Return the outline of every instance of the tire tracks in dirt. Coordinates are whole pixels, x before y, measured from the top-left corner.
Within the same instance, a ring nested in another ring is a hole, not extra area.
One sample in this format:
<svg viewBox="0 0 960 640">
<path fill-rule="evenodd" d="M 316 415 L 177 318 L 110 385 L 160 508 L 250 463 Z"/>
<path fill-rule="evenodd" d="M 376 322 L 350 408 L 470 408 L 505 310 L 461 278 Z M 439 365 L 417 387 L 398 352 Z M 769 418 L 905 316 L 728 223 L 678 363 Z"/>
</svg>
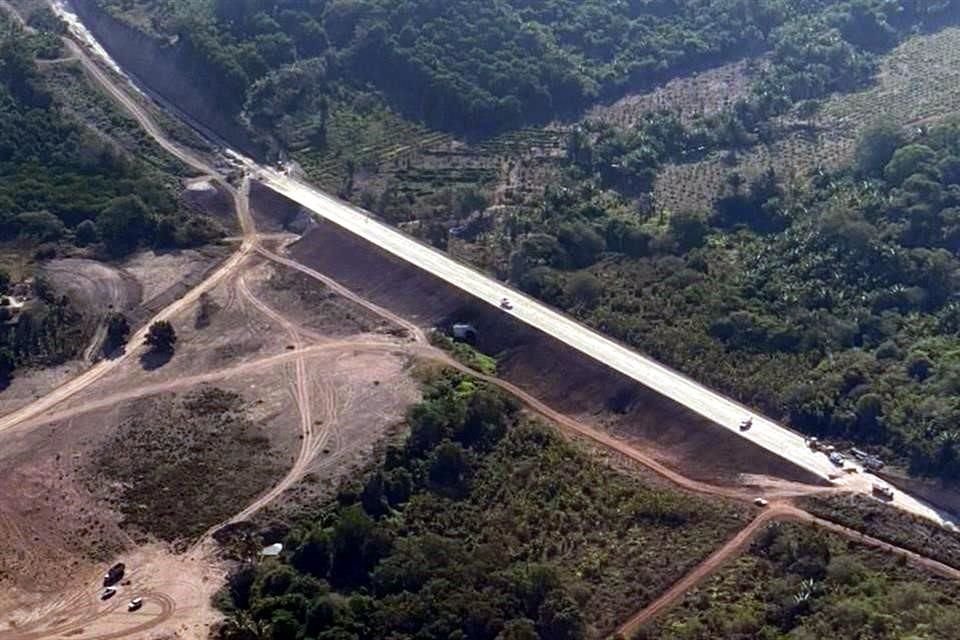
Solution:
<svg viewBox="0 0 960 640">
<path fill-rule="evenodd" d="M 231 195 L 243 234 L 242 246 L 218 269 L 180 299 L 161 311 L 140 331 L 132 337 L 124 354 L 116 359 L 102 362 L 33 403 L 0 418 L 0 432 L 16 426 L 27 425 L 60 403 L 93 384 L 138 350 L 150 323 L 169 318 L 190 306 L 199 296 L 236 271 L 253 251 L 316 278 L 347 298 L 407 329 L 418 343 L 427 342 L 420 328 L 354 294 L 318 272 L 260 247 L 254 223 L 249 211 L 248 184 L 246 177 L 239 191 L 222 178 L 217 170 L 192 153 L 171 142 L 140 105 L 123 90 L 72 40 L 64 39 L 72 54 L 112 98 L 127 110 L 160 146 L 188 165 L 224 186 Z M 653 603 L 631 618 L 622 629 L 634 629 L 664 610 L 743 548 L 763 525 L 777 518 L 808 521 L 886 551 L 899 553 L 926 567 L 957 579 L 959 571 L 830 522 L 821 520 L 791 506 L 779 505 L 764 512 L 692 572 L 676 583 Z M 429 353 L 432 358 L 492 384 L 515 396 L 535 412 L 553 421 L 566 430 L 642 464 L 681 487 L 699 493 L 741 500 L 750 498 L 745 491 L 695 481 L 669 469 L 626 443 L 555 411 L 512 384 L 471 370 L 448 356 Z M 309 406 L 309 386 L 305 364 L 306 354 L 363 349 L 359 343 L 331 343 L 314 347 L 302 347 L 297 333 L 297 350 L 234 368 L 141 388 L 66 411 L 63 416 L 73 415 L 151 393 L 158 393 L 221 378 L 233 372 L 251 371 L 293 359 L 297 369 L 296 397 L 301 416 L 301 431 L 311 435 L 305 438 L 293 473 L 321 442 L 312 440 L 313 427 Z M 118 632 L 94 636 L 98 640 L 110 640 L 149 630 L 173 616 L 177 603 L 161 594 L 153 595 L 163 602 L 160 616 L 148 623 Z M 283 481 L 233 519 L 238 520 L 269 502 L 286 488 Z M 415 351 L 395 344 L 383 343 L 369 346 L 390 351 Z M 22 640 L 48 636 L 51 630 L 45 630 L 37 635 L 15 636 Z M 334 455 L 319 464 L 331 464 L 339 457 Z M 55 414 L 44 416 L 44 422 L 57 419 Z M 321 431 L 328 435 L 331 424 Z M 327 407 L 335 405 L 335 398 Z"/>
<path fill-rule="evenodd" d="M 294 395 L 296 407 L 300 417 L 300 448 L 293 466 L 282 480 L 242 511 L 229 519 L 225 524 L 235 523 L 245 520 L 277 498 L 305 474 L 313 457 L 315 438 L 312 404 L 310 390 L 310 377 L 303 352 L 304 347 L 301 333 L 298 327 L 253 295 L 246 283 L 245 278 L 242 274 L 237 278 L 238 292 L 258 310 L 286 331 L 295 345 L 294 365 L 295 365 Z"/>
</svg>

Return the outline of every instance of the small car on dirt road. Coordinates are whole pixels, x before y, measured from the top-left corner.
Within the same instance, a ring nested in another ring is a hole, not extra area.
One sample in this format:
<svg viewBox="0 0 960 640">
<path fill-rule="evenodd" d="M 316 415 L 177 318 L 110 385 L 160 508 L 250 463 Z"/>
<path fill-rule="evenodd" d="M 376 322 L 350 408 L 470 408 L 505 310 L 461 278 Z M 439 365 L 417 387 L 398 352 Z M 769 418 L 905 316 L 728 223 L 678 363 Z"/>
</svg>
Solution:
<svg viewBox="0 0 960 640">
<path fill-rule="evenodd" d="M 117 593 L 117 589 L 114 587 L 107 587 L 102 591 L 100 595 L 100 599 L 104 601 L 111 598 Z"/>
<path fill-rule="evenodd" d="M 759 497 L 753 500 L 755 506 L 761 507 L 765 507 L 769 504 L 767 500 Z"/>
<path fill-rule="evenodd" d="M 138 597 L 131 599 L 127 606 L 127 610 L 131 612 L 135 611 L 141 608 L 143 604 L 143 597 Z"/>
</svg>

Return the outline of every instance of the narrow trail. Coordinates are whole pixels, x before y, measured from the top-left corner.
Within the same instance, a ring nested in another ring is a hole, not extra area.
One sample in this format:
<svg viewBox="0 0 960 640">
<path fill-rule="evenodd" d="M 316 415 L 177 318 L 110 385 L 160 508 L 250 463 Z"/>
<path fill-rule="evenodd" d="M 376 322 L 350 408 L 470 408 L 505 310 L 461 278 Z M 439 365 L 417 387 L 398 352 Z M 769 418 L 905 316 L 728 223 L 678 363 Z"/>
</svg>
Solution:
<svg viewBox="0 0 960 640">
<path fill-rule="evenodd" d="M 777 502 L 771 504 L 744 528 L 726 543 L 652 602 L 632 616 L 616 630 L 612 637 L 630 639 L 645 625 L 680 602 L 686 594 L 701 585 L 728 562 L 741 554 L 764 527 L 772 522 L 785 521 L 795 521 L 813 525 L 876 549 L 903 557 L 911 564 L 919 568 L 950 579 L 960 580 L 960 570 L 905 549 L 880 540 L 836 523 L 816 517 L 788 502 Z"/>
<path fill-rule="evenodd" d="M 417 343 L 427 343 L 428 341 L 425 333 L 419 326 L 376 304 L 358 295 L 335 280 L 319 272 L 291 259 L 283 257 L 266 249 L 259 245 L 255 251 L 274 262 L 281 264 L 305 274 L 317 280 L 341 296 L 393 323 L 405 329 Z"/>
<path fill-rule="evenodd" d="M 323 429 L 315 432 L 307 358 L 319 354 L 369 351 L 400 352 L 437 361 L 496 386 L 521 401 L 530 410 L 550 420 L 572 435 L 584 438 L 643 465 L 678 486 L 697 493 L 737 500 L 750 500 L 754 494 L 746 489 L 717 486 L 690 479 L 672 470 L 627 443 L 554 410 L 511 383 L 473 371 L 427 343 L 423 329 L 366 300 L 321 273 L 263 248 L 249 209 L 249 181 L 246 177 L 238 190 L 222 177 L 217 169 L 192 152 L 170 141 L 144 108 L 91 59 L 80 45 L 67 37 L 66 46 L 90 76 L 145 129 L 161 147 L 229 192 L 243 233 L 241 247 L 199 285 L 159 313 L 131 338 L 123 355 L 115 359 L 103 361 L 33 403 L 0 418 L 0 431 L 61 420 L 142 396 L 170 391 L 293 362 L 296 373 L 294 396 L 300 416 L 300 428 L 303 439 L 297 460 L 283 480 L 231 519 L 230 523 L 246 519 L 292 486 L 330 437 L 336 423 L 337 397 L 330 385 L 321 387 L 320 401 L 324 414 Z M 290 333 L 295 350 L 233 367 L 129 390 L 53 414 L 50 410 L 93 384 L 139 351 L 149 325 L 159 319 L 168 319 L 192 305 L 203 294 L 228 277 L 235 275 L 248 257 L 254 253 L 313 277 L 339 294 L 407 330 L 415 341 L 415 345 L 370 341 L 342 341 L 306 346 L 301 342 L 305 332 L 251 294 L 241 274 L 236 282 L 240 293 L 250 303 Z M 774 503 L 716 552 L 649 605 L 629 619 L 619 630 L 626 636 L 667 609 L 742 550 L 763 526 L 774 520 L 795 520 L 808 522 L 882 550 L 904 556 L 911 562 L 951 578 L 960 579 L 960 571 L 829 521 L 822 520 L 787 503 Z M 178 604 L 163 593 L 150 593 L 150 601 L 160 603 L 160 615 L 143 624 L 114 633 L 95 635 L 100 640 L 108 640 L 142 633 L 174 617 Z M 79 628 L 75 619 L 66 627 L 10 636 L 21 640 L 69 634 Z M 80 613 L 85 624 L 110 613 L 114 605 L 105 610 L 99 603 L 86 603 Z M 336 462 L 339 456 L 333 455 L 316 464 L 320 469 Z M 837 491 L 812 487 L 810 493 Z M 0 8 L 11 9 L 5 0 L 0 0 Z"/>
<path fill-rule="evenodd" d="M 674 605 L 691 590 L 700 584 L 733 557 L 739 555 L 762 528 L 773 521 L 789 519 L 794 516 L 793 510 L 783 504 L 771 503 L 768 507 L 726 543 L 652 602 L 634 615 L 618 628 L 613 637 L 632 638 L 639 628 Z"/>
</svg>

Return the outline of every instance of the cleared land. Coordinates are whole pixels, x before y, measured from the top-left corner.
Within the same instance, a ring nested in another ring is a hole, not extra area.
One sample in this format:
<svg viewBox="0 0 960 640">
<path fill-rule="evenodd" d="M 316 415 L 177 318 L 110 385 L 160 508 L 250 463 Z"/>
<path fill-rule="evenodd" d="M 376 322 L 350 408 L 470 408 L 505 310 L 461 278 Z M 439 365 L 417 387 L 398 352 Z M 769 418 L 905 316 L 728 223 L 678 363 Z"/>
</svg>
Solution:
<svg viewBox="0 0 960 640">
<path fill-rule="evenodd" d="M 960 107 L 960 28 L 947 28 L 937 33 L 910 38 L 883 59 L 874 86 L 862 92 L 835 96 L 825 101 L 818 114 L 808 119 L 786 117 L 776 123 L 783 133 L 771 146 L 757 146 L 739 154 L 735 163 L 727 162 L 718 154 L 700 162 L 666 166 L 658 176 L 654 191 L 656 207 L 674 211 L 688 208 L 703 210 L 709 208 L 716 194 L 723 191 L 726 177 L 735 171 L 749 178 L 772 168 L 784 178 L 805 179 L 811 171 L 836 169 L 851 159 L 856 140 L 860 132 L 880 121 L 888 120 L 905 127 L 918 127 L 932 123 L 956 113 Z"/>
</svg>

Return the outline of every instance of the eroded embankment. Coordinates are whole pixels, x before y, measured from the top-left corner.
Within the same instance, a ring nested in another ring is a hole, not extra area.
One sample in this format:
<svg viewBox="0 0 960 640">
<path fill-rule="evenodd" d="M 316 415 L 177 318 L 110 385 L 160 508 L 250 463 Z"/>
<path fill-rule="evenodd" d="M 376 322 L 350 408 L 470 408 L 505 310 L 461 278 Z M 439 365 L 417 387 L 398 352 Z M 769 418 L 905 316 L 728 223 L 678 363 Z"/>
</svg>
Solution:
<svg viewBox="0 0 960 640">
<path fill-rule="evenodd" d="M 468 322 L 477 329 L 477 347 L 485 353 L 499 355 L 498 375 L 532 393 L 557 410 L 582 418 L 641 448 L 653 451 L 662 462 L 698 480 L 731 482 L 740 474 L 766 475 L 807 483 L 819 483 L 813 475 L 750 443 L 549 336 L 522 323 L 408 263 L 387 254 L 361 239 L 329 223 L 319 222 L 289 249 L 297 260 L 337 280 L 361 296 L 421 326 L 446 326 L 455 322 Z M 252 205 L 263 217 L 273 211 L 286 219 L 294 205 L 263 188 L 252 191 Z"/>
<path fill-rule="evenodd" d="M 138 84 L 174 106 L 196 126 L 227 142 L 233 147 L 251 156 L 259 156 L 262 149 L 236 119 L 240 106 L 229 105 L 220 97 L 228 94 L 228 89 L 204 68 L 201 57 L 193 52 L 188 43 L 180 42 L 172 43 L 137 30 L 110 15 L 94 0 L 70 0 L 69 6 L 106 50 L 125 71 L 137 79 Z"/>
</svg>

